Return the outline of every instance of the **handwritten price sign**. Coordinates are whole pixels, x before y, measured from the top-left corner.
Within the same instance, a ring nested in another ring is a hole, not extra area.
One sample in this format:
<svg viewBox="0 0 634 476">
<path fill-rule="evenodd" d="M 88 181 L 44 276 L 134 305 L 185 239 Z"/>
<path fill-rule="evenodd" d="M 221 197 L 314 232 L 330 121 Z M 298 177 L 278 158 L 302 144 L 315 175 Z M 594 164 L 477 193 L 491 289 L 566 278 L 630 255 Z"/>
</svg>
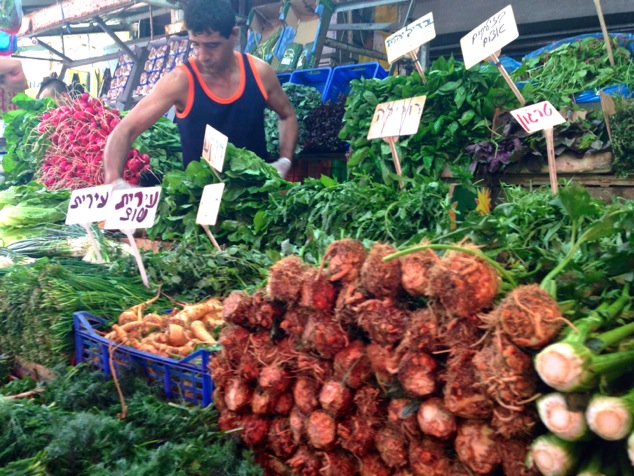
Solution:
<svg viewBox="0 0 634 476">
<path fill-rule="evenodd" d="M 512 115 L 520 124 L 526 132 L 531 133 L 538 131 L 552 128 L 555 126 L 566 122 L 565 118 L 555 109 L 549 101 L 544 101 L 536 104 L 511 111 Z"/>
<path fill-rule="evenodd" d="M 144 188 L 139 188 L 124 190 L 117 190 L 112 192 L 110 210 L 105 222 L 105 229 L 127 229 L 150 228 L 153 224 L 156 213 L 162 187 L 158 187 Z"/>
<path fill-rule="evenodd" d="M 460 42 L 464 60 L 465 66 L 468 69 L 497 52 L 517 38 L 519 35 L 511 4 L 484 22 L 462 38 Z"/>
<path fill-rule="evenodd" d="M 92 187 L 73 191 L 71 195 L 65 223 L 68 225 L 77 224 L 86 224 L 106 220 L 109 211 L 107 205 L 112 192 L 112 185 L 104 185 L 102 186 Z"/>
<path fill-rule="evenodd" d="M 372 139 L 415 134 L 418 130 L 425 103 L 426 96 L 420 96 L 391 102 L 382 103 L 377 105 L 374 114 L 369 130 L 367 138 Z"/>
<path fill-rule="evenodd" d="M 197 224 L 206 225 L 215 225 L 216 223 L 218 214 L 225 185 L 224 183 L 219 183 L 217 184 L 211 184 L 204 187 L 203 194 L 199 206 L 196 221 Z"/>
<path fill-rule="evenodd" d="M 227 145 L 228 141 L 228 137 L 209 125 L 207 125 L 204 139 L 202 156 L 209 164 L 212 167 L 219 172 L 222 172 Z"/>
<path fill-rule="evenodd" d="M 386 38 L 385 42 L 388 62 L 392 63 L 402 57 L 407 55 L 412 51 L 427 43 L 436 37 L 435 27 L 432 12 L 422 17 Z"/>
</svg>

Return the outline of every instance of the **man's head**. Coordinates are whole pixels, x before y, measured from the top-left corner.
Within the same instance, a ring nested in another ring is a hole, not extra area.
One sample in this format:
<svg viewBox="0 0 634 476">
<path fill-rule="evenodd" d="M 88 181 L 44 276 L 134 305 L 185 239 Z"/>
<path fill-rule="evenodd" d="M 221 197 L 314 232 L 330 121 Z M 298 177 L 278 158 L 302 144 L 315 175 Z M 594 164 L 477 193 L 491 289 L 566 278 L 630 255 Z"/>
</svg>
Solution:
<svg viewBox="0 0 634 476">
<path fill-rule="evenodd" d="M 229 0 L 183 0 L 184 20 L 187 29 L 190 33 L 195 35 L 208 34 L 215 32 L 219 33 L 223 38 L 228 38 L 232 35 L 235 24 L 235 14 Z"/>
<path fill-rule="evenodd" d="M 49 97 L 56 101 L 57 103 L 64 102 L 70 98 L 69 90 L 66 84 L 62 81 L 58 79 L 54 78 L 48 78 L 43 81 L 39 91 L 36 97 L 38 99 L 46 97 Z"/>
</svg>

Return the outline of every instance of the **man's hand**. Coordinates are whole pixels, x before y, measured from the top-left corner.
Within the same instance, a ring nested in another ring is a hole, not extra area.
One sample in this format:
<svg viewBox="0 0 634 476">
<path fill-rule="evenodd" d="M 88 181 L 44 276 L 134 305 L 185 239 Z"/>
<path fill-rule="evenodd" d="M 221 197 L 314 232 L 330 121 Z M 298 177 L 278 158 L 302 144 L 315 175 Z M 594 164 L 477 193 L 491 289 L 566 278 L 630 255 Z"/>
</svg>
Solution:
<svg viewBox="0 0 634 476">
<path fill-rule="evenodd" d="M 292 165 L 290 159 L 283 157 L 270 164 L 278 171 L 281 178 L 285 179 L 288 174 L 290 170 Z"/>
</svg>

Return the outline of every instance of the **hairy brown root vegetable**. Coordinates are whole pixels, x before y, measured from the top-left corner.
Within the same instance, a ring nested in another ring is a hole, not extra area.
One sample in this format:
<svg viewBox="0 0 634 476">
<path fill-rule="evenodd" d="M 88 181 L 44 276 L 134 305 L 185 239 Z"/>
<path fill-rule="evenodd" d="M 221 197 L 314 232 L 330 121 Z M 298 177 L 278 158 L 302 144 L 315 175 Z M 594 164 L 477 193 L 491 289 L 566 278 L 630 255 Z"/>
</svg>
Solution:
<svg viewBox="0 0 634 476">
<path fill-rule="evenodd" d="M 369 385 L 363 387 L 357 391 L 354 397 L 354 403 L 357 409 L 358 414 L 369 419 L 374 419 L 378 416 L 385 414 L 387 403 L 385 399 L 380 396 L 380 390 L 377 388 Z"/>
<path fill-rule="evenodd" d="M 306 350 L 312 350 L 316 352 L 324 359 L 332 359 L 336 354 L 347 346 L 349 342 L 349 337 L 338 322 L 331 318 L 319 318 L 311 317 L 308 321 L 302 337 L 302 343 Z"/>
<path fill-rule="evenodd" d="M 429 273 L 432 267 L 436 265 L 440 260 L 437 254 L 430 249 L 423 250 L 408 254 L 400 258 L 401 266 L 403 288 L 412 296 L 416 297 L 429 296 Z"/>
<path fill-rule="evenodd" d="M 334 358 L 334 378 L 344 383 L 348 386 L 354 389 L 358 389 L 368 382 L 372 373 L 370 361 L 365 350 L 365 345 L 360 339 L 352 342 L 345 348 L 336 354 Z"/>
<path fill-rule="evenodd" d="M 242 418 L 245 415 L 230 411 L 224 411 L 220 413 L 218 420 L 218 428 L 222 431 L 229 431 L 240 427 L 242 423 Z"/>
<path fill-rule="evenodd" d="M 308 415 L 304 413 L 296 406 L 294 406 L 291 411 L 289 417 L 289 423 L 291 432 L 293 436 L 293 440 L 295 444 L 299 444 L 303 437 L 306 433 L 306 423 Z"/>
<path fill-rule="evenodd" d="M 422 438 L 424 439 L 412 441 L 409 446 L 408 457 L 409 465 L 414 476 L 448 476 L 452 475 L 451 470 L 452 461 L 446 446 L 435 441 L 429 438 Z"/>
<path fill-rule="evenodd" d="M 285 460 L 292 456 L 297 449 L 297 445 L 293 440 L 293 435 L 290 428 L 290 423 L 288 418 L 278 417 L 273 419 L 268 435 L 268 443 L 267 447 L 271 449 L 276 456 Z"/>
<path fill-rule="evenodd" d="M 431 296 L 437 297 L 450 313 L 462 317 L 468 317 L 491 306 L 499 288 L 499 278 L 495 269 L 480 257 L 457 251 L 448 251 L 437 265 L 429 270 L 429 292 Z"/>
<path fill-rule="evenodd" d="M 447 349 L 467 349 L 471 348 L 481 340 L 484 334 L 482 327 L 482 322 L 476 317 L 471 317 L 463 318 L 446 316 L 443 320 L 439 332 L 439 339 Z"/>
<path fill-rule="evenodd" d="M 219 412 L 223 412 L 227 410 L 226 404 L 224 400 L 224 389 L 216 385 L 212 394 L 212 398 L 215 409 Z"/>
<path fill-rule="evenodd" d="M 383 258 L 398 251 L 393 246 L 386 244 L 376 243 L 371 249 L 369 254 L 362 266 L 361 271 L 361 282 L 365 289 L 377 298 L 392 297 L 402 294 L 401 273 L 401 264 L 399 260 L 392 260 L 387 262 L 383 262 Z"/>
<path fill-rule="evenodd" d="M 252 414 L 248 414 L 243 417 L 241 424 L 242 428 L 240 435 L 246 445 L 252 447 L 260 445 L 266 442 L 270 426 L 270 419 Z"/>
<path fill-rule="evenodd" d="M 242 327 L 235 325 L 231 325 L 223 328 L 220 333 L 218 341 L 222 347 L 222 354 L 231 362 L 235 364 L 239 362 L 246 351 L 249 343 L 249 339 L 250 335 L 248 330 Z"/>
<path fill-rule="evenodd" d="M 535 394 L 538 378 L 533 366 L 532 358 L 517 347 L 499 332 L 495 332 L 492 337 L 483 348 L 474 355 L 473 361 L 477 376 L 485 390 L 493 399 L 502 405 L 517 406 Z"/>
<path fill-rule="evenodd" d="M 398 379 L 408 396 L 415 397 L 424 397 L 434 392 L 437 386 L 437 371 L 438 365 L 435 359 L 427 353 L 421 352 L 408 352 L 403 355 L 399 365 Z"/>
<path fill-rule="evenodd" d="M 263 367 L 260 371 L 258 378 L 258 382 L 261 387 L 274 395 L 278 395 L 286 391 L 292 383 L 292 379 L 289 373 L 278 365 L 274 364 Z"/>
<path fill-rule="evenodd" d="M 292 392 L 289 391 L 281 394 L 277 399 L 276 404 L 274 409 L 274 413 L 285 416 L 289 415 L 295 403 L 293 397 Z"/>
<path fill-rule="evenodd" d="M 446 439 L 450 437 L 455 433 L 457 426 L 455 415 L 447 409 L 442 398 L 437 397 L 433 397 L 425 400 L 420 404 L 417 414 L 417 420 L 420 430 L 427 435 L 435 437 L 439 439 Z"/>
<path fill-rule="evenodd" d="M 300 446 L 296 452 L 291 458 L 287 460 L 287 464 L 292 468 L 293 476 L 315 476 L 319 474 L 319 471 L 322 465 L 320 458 L 311 450 L 306 446 Z"/>
<path fill-rule="evenodd" d="M 248 351 L 253 354 L 258 361 L 265 366 L 271 365 L 284 356 L 280 356 L 280 349 L 276 343 L 272 340 L 270 331 L 265 330 L 250 334 L 249 345 Z"/>
<path fill-rule="evenodd" d="M 367 253 L 362 243 L 358 240 L 346 238 L 334 242 L 329 245 L 322 259 L 321 268 L 328 260 L 328 270 L 331 281 L 340 281 L 346 283 L 352 282 L 356 280 L 360 274 L 361 268 L 367 256 Z"/>
<path fill-rule="evenodd" d="M 367 354 L 370 361 L 372 370 L 380 386 L 388 386 L 395 381 L 398 370 L 400 358 L 400 354 L 394 348 L 381 346 L 373 343 L 366 347 Z"/>
<path fill-rule="evenodd" d="M 276 396 L 265 390 L 260 387 L 258 387 L 253 393 L 251 404 L 251 409 L 254 414 L 263 415 L 270 414 L 274 413 L 274 409 L 276 404 Z"/>
<path fill-rule="evenodd" d="M 419 402 L 404 398 L 394 398 L 389 401 L 387 413 L 388 413 L 388 422 L 401 430 L 401 432 L 409 438 L 418 438 L 422 437 L 418 424 L 416 416 Z"/>
<path fill-rule="evenodd" d="M 532 349 L 540 349 L 552 341 L 559 333 L 564 322 L 558 303 L 545 291 L 535 284 L 518 286 L 504 298 L 492 313 L 494 322 L 499 322 L 503 330 L 516 345 Z"/>
<path fill-rule="evenodd" d="M 245 353 L 237 366 L 236 371 L 237 375 L 247 382 L 251 383 L 257 380 L 260 373 L 261 366 L 256 356 L 250 353 Z"/>
<path fill-rule="evenodd" d="M 371 297 L 362 286 L 359 280 L 352 283 L 345 284 L 339 292 L 335 306 L 335 319 L 340 322 L 343 326 L 350 327 L 357 327 L 357 307 Z"/>
<path fill-rule="evenodd" d="M 397 343 L 404 337 L 407 326 L 409 323 L 409 316 L 407 311 L 396 306 L 396 304 L 393 298 L 385 298 L 381 300 L 377 299 L 368 300 L 357 307 L 357 321 L 360 327 L 364 329 L 369 335 L 372 342 L 381 345 L 391 345 Z"/>
<path fill-rule="evenodd" d="M 319 394 L 319 401 L 322 409 L 335 418 L 344 415 L 351 408 L 353 400 L 353 393 L 351 389 L 347 387 L 341 382 L 337 380 L 328 380 L 323 385 Z"/>
<path fill-rule="evenodd" d="M 243 379 L 236 377 L 229 382 L 225 390 L 225 403 L 228 409 L 235 412 L 245 409 L 250 405 L 253 395 L 253 390 Z"/>
<path fill-rule="evenodd" d="M 276 302 L 262 290 L 258 290 L 252 297 L 252 311 L 247 315 L 248 322 L 251 328 L 271 329 L 274 322 L 282 316 L 283 312 L 282 306 Z"/>
<path fill-rule="evenodd" d="M 267 292 L 273 298 L 286 303 L 293 303 L 299 301 L 302 282 L 302 277 L 309 266 L 296 256 L 287 256 L 275 263 L 269 270 L 269 277 L 267 283 Z"/>
<path fill-rule="evenodd" d="M 336 288 L 328 279 L 325 275 L 321 274 L 319 269 L 315 268 L 311 268 L 305 272 L 301 279 L 302 279 L 299 304 L 304 307 L 320 311 L 332 311 L 334 307 L 337 295 Z"/>
<path fill-rule="evenodd" d="M 416 309 L 410 313 L 410 320 L 403 339 L 399 345 L 399 349 L 405 351 L 421 351 L 430 353 L 438 351 L 443 349 L 443 343 L 439 338 L 439 330 L 440 324 L 438 314 L 440 310 L 432 307 Z"/>
<path fill-rule="evenodd" d="M 309 377 L 301 377 L 301 376 L 295 380 L 293 387 L 293 395 L 296 405 L 303 413 L 308 414 L 318 408 L 319 404 L 318 397 L 320 388 L 320 384 L 316 381 Z"/>
<path fill-rule="evenodd" d="M 302 308 L 290 308 L 284 313 L 283 318 L 280 324 L 280 328 L 284 330 L 290 337 L 296 340 L 299 340 L 303 334 L 307 322 L 311 312 Z"/>
<path fill-rule="evenodd" d="M 355 476 L 357 473 L 357 469 L 355 461 L 351 456 L 342 451 L 334 451 L 328 452 L 319 453 L 322 462 L 322 466 L 319 471 L 319 474 L 323 476 Z"/>
<path fill-rule="evenodd" d="M 515 439 L 500 439 L 498 442 L 498 449 L 501 456 L 503 472 L 505 476 L 537 476 L 540 472 L 535 468 L 529 469 L 525 464 L 531 440 Z"/>
<path fill-rule="evenodd" d="M 222 388 L 226 388 L 229 382 L 233 377 L 235 372 L 234 368 L 226 357 L 221 353 L 220 355 L 216 355 L 214 358 L 210 359 L 209 366 L 210 371 L 217 389 Z"/>
<path fill-rule="evenodd" d="M 229 294 L 229 296 L 223 300 L 222 316 L 224 321 L 228 323 L 247 327 L 249 324 L 249 316 L 253 311 L 253 301 L 252 296 L 242 291 L 234 291 Z"/>
<path fill-rule="evenodd" d="M 317 381 L 322 383 L 332 375 L 333 370 L 332 361 L 319 358 L 312 355 L 301 352 L 297 352 L 295 364 L 298 373 L 296 374 L 309 377 Z"/>
<path fill-rule="evenodd" d="M 460 349 L 449 358 L 444 378 L 445 382 L 443 390 L 444 402 L 448 410 L 460 417 L 467 418 L 486 418 L 490 416 L 493 408 L 493 402 L 483 389 L 477 385 L 479 381 L 477 378 L 474 366 L 472 361 L 475 351 Z"/>
<path fill-rule="evenodd" d="M 507 407 L 497 406 L 494 408 L 492 417 L 490 423 L 498 435 L 508 439 L 513 438 L 524 438 L 534 436 L 534 432 L 539 419 L 536 409 L 533 405 L 528 404 L 511 410 Z"/>
<path fill-rule="evenodd" d="M 359 464 L 360 476 L 392 476 L 393 472 L 382 460 L 380 456 L 375 453 L 370 453 L 360 458 Z"/>
<path fill-rule="evenodd" d="M 389 424 L 378 430 L 375 437 L 375 441 L 376 447 L 384 463 L 391 468 L 398 468 L 406 465 L 408 461 L 407 459 L 408 453 L 408 443 L 406 438 L 399 429 Z"/>
<path fill-rule="evenodd" d="M 341 447 L 358 457 L 362 456 L 374 449 L 374 439 L 378 423 L 374 420 L 365 416 L 355 414 L 338 423 L 337 430 L 338 440 Z"/>
<path fill-rule="evenodd" d="M 487 424 L 483 421 L 473 420 L 464 420 L 459 423 L 455 440 L 454 445 L 456 452 L 461 462 L 470 469 L 479 474 L 488 474 L 498 467 L 501 462 L 501 458 L 498 448 L 494 430 Z"/>
<path fill-rule="evenodd" d="M 336 439 L 336 434 L 337 424 L 334 418 L 322 410 L 317 410 L 310 414 L 306 423 L 306 433 L 308 441 L 312 447 L 319 449 L 329 449 L 334 446 Z"/>
</svg>

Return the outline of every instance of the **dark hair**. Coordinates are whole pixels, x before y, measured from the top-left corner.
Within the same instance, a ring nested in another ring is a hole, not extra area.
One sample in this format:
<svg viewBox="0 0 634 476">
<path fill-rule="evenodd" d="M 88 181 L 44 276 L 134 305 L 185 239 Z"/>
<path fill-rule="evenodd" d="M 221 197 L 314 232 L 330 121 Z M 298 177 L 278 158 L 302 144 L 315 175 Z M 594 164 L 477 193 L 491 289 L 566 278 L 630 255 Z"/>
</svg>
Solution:
<svg viewBox="0 0 634 476">
<path fill-rule="evenodd" d="M 202 34 L 206 33 L 217 32 L 225 38 L 229 38 L 236 23 L 235 17 L 235 13 L 229 1 L 225 0 L 182 0 L 184 15 L 184 21 L 188 30 L 195 34 Z"/>
<path fill-rule="evenodd" d="M 49 91 L 54 96 L 60 95 L 65 93 L 69 93 L 69 89 L 66 84 L 62 81 L 56 78 L 48 78 L 43 81 L 39 90 L 36 97 L 39 98 L 45 91 Z"/>
</svg>

